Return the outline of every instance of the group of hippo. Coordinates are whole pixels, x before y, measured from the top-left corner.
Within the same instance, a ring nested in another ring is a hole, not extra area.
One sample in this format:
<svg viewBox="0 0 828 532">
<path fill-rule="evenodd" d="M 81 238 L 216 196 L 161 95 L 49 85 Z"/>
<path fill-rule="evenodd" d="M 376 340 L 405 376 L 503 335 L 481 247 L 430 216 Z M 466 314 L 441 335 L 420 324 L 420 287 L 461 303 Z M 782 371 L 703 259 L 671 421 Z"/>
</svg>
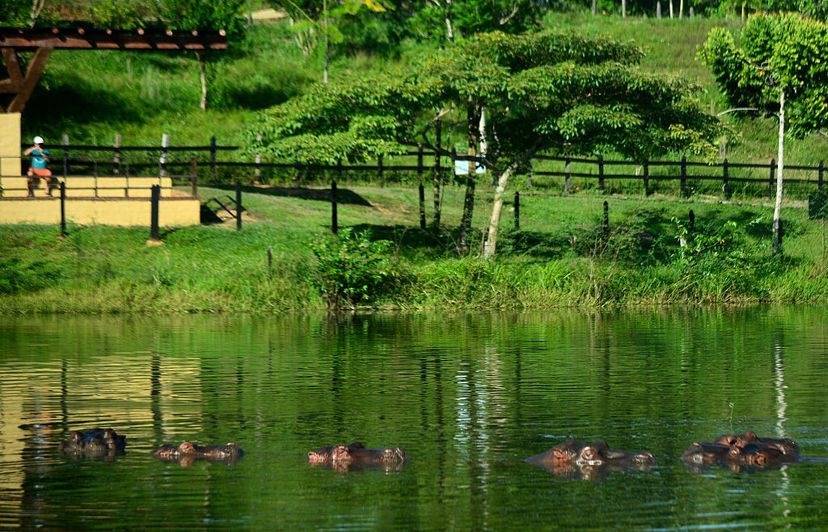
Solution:
<svg viewBox="0 0 828 532">
<path fill-rule="evenodd" d="M 754 431 L 720 436 L 712 442 L 694 442 L 682 454 L 682 460 L 695 469 L 713 465 L 727 466 L 737 472 L 744 468 L 765 468 L 797 461 L 799 457 L 799 445 L 791 439 L 758 437 Z M 611 449 L 606 441 L 600 440 L 591 443 L 569 440 L 555 446 L 543 453 L 529 457 L 526 462 L 544 467 L 557 476 L 592 479 L 611 471 L 636 469 L 645 470 L 656 462 L 651 452 L 631 452 Z M 411 458 L 399 447 L 370 449 L 360 442 L 354 442 L 348 445 L 335 445 L 310 451 L 307 456 L 308 464 L 329 467 L 337 471 L 377 467 L 387 470 L 399 470 Z M 60 451 L 69 455 L 91 458 L 111 458 L 125 450 L 126 436 L 118 435 L 112 428 L 75 431 L 70 440 L 60 443 Z M 197 460 L 222 461 L 229 464 L 235 463 L 244 453 L 236 443 L 202 446 L 186 440 L 178 445 L 164 444 L 151 452 L 152 456 L 165 461 L 177 461 L 183 466 L 190 466 Z"/>
<path fill-rule="evenodd" d="M 73 432 L 71 439 L 60 443 L 59 449 L 62 453 L 76 457 L 89 458 L 112 459 L 117 455 L 124 452 L 126 445 L 126 436 L 117 434 L 115 430 L 110 428 L 96 428 Z M 223 445 L 214 445 L 202 446 L 188 441 L 184 441 L 178 445 L 164 444 L 151 452 L 152 456 L 164 461 L 178 461 L 180 465 L 187 467 L 193 464 L 195 460 L 201 460 L 222 461 L 229 464 L 235 463 L 243 454 L 242 450 L 236 443 L 230 443 Z"/>
</svg>

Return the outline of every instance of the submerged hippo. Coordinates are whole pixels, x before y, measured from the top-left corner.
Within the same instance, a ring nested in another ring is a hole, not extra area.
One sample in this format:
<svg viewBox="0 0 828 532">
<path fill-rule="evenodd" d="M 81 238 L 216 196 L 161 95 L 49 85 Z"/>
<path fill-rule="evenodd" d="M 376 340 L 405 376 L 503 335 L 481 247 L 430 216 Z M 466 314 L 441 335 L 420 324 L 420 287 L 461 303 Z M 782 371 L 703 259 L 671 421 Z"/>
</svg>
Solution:
<svg viewBox="0 0 828 532">
<path fill-rule="evenodd" d="M 327 466 L 337 470 L 344 471 L 356 468 L 376 466 L 388 469 L 400 468 L 404 464 L 410 461 L 410 457 L 401 449 L 397 447 L 393 448 L 367 449 L 362 442 L 354 442 L 348 445 L 337 445 L 321 448 L 307 453 L 308 464 L 320 466 Z"/>
<path fill-rule="evenodd" d="M 60 443 L 59 449 L 62 453 L 81 457 L 100 458 L 109 458 L 113 457 L 117 454 L 124 452 L 126 443 L 126 437 L 122 435 L 118 435 L 114 429 L 108 428 L 104 429 L 98 428 L 83 430 L 73 432 L 71 439 Z"/>
<path fill-rule="evenodd" d="M 656 462 L 652 454 L 648 452 L 630 452 L 611 449 L 605 440 L 599 440 L 589 444 L 575 440 L 569 440 L 555 446 L 543 453 L 529 457 L 526 462 L 542 466 L 555 475 L 570 478 L 577 478 L 594 479 L 606 474 L 611 471 L 618 471 L 630 469 L 645 469 Z"/>
<path fill-rule="evenodd" d="M 786 438 L 772 438 L 758 437 L 754 431 L 748 431 L 742 434 L 736 435 L 731 434 L 718 437 L 714 442 L 715 443 L 734 447 L 743 448 L 749 445 L 761 445 L 774 448 L 787 455 L 798 455 L 800 450 L 799 445 L 793 440 Z"/>
<path fill-rule="evenodd" d="M 683 453 L 682 460 L 689 465 L 696 467 L 716 464 L 726 466 L 736 472 L 740 472 L 743 467 L 764 468 L 781 466 L 783 464 L 799 461 L 799 445 L 793 440 L 786 438 L 759 438 L 754 431 L 748 431 L 742 434 L 732 434 L 720 436 L 712 442 L 696 442 L 690 445 Z"/>
<path fill-rule="evenodd" d="M 244 454 L 243 450 L 235 443 L 228 443 L 224 445 L 212 445 L 202 446 L 189 441 L 185 441 L 178 445 L 168 444 L 164 444 L 151 452 L 151 455 L 163 461 L 178 461 L 183 466 L 189 466 L 196 460 L 202 459 L 206 460 L 221 461 L 230 464 L 237 462 Z"/>
</svg>

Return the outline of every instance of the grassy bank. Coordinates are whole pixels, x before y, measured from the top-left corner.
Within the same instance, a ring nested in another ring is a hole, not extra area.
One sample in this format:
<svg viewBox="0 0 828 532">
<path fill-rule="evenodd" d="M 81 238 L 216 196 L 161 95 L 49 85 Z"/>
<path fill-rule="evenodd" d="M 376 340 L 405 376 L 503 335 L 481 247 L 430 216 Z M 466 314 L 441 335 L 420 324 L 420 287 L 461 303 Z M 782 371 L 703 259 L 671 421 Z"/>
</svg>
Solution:
<svg viewBox="0 0 828 532">
<path fill-rule="evenodd" d="M 406 187 L 343 187 L 340 226 L 390 242 L 384 251 L 352 244 L 360 240 L 352 235 L 347 248 L 329 234 L 330 209 L 323 195 L 274 188 L 248 189 L 244 200 L 250 214 L 240 234 L 229 224 L 183 228 L 166 232 L 162 247 L 147 247 L 148 228 L 70 227 L 69 236 L 61 239 L 55 226 L 0 226 L 0 307 L 4 313 L 49 312 L 236 312 L 274 313 L 323 309 L 331 298 L 330 282 L 346 268 L 355 295 L 345 305 L 410 309 L 544 308 L 563 306 L 828 301 L 828 278 L 825 271 L 825 228 L 822 222 L 809 220 L 801 204 L 784 210 L 786 225 L 785 260 L 770 260 L 770 204 L 737 202 L 724 205 L 713 198 L 678 201 L 656 196 L 651 198 L 586 195 L 571 197 L 525 193 L 521 201 L 521 231 L 511 229 L 513 212 L 507 211 L 498 259 L 491 263 L 455 254 L 455 233 L 419 230 L 416 191 Z M 444 220 L 447 228 L 458 226 L 462 191 L 453 187 L 446 192 Z M 489 193 L 478 193 L 472 249 L 477 249 L 489 209 Z M 679 238 L 689 227 L 688 210 L 694 210 L 696 231 L 686 236 L 687 247 L 679 247 Z M 603 227 L 603 200 L 609 200 L 610 228 Z M 268 268 L 267 250 L 272 246 L 273 266 Z M 202 197 L 225 192 L 203 189 Z M 365 270 L 368 277 L 356 278 L 354 273 Z"/>
</svg>

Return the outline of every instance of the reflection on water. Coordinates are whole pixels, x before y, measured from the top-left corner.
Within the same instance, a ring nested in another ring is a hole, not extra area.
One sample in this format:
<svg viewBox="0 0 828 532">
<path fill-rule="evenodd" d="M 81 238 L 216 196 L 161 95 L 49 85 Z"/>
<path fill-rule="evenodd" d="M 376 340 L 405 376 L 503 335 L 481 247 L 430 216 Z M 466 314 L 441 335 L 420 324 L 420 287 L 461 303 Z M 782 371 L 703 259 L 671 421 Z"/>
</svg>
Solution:
<svg viewBox="0 0 828 532">
<path fill-rule="evenodd" d="M 678 459 L 689 443 L 748 429 L 798 439 L 805 457 L 828 457 L 828 399 L 823 391 L 828 337 L 821 308 L 756 308 L 733 310 L 663 310 L 607 314 L 567 312 L 536 314 L 254 318 L 204 317 L 7 318 L 0 326 L 0 524 L 58 528 L 171 526 L 176 527 L 470 528 L 561 527 L 812 527 L 826 522 L 827 463 L 807 462 L 752 473 L 715 469 L 696 474 Z M 658 462 L 646 470 L 548 472 L 523 460 L 569 438 L 609 440 L 620 449 L 648 449 Z M 307 465 L 308 450 L 353 440 L 374 448 L 399 447 L 414 458 L 402 468 L 317 468 Z M 108 426 L 127 436 L 126 452 L 110 461 L 73 459 L 58 453 L 58 445 L 76 430 Z M 163 443 L 186 440 L 207 444 L 239 443 L 246 455 L 236 463 L 194 461 L 186 467 L 153 459 L 149 453 Z"/>
</svg>

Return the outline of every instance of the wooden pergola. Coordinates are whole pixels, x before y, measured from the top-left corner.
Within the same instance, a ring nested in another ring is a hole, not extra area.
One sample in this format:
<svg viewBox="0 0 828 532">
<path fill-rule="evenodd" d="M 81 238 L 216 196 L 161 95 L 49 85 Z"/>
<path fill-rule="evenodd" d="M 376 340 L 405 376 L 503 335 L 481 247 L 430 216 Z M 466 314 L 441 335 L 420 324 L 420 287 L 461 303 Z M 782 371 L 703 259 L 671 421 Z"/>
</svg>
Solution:
<svg viewBox="0 0 828 532">
<path fill-rule="evenodd" d="M 141 29 L 133 30 L 95 29 L 78 28 L 27 29 L 0 27 L 0 48 L 9 78 L 0 79 L 0 94 L 12 94 L 12 101 L 5 109 L 0 104 L 0 112 L 22 112 L 40 78 L 53 49 L 84 50 L 176 51 L 226 50 L 227 43 L 225 31 L 182 31 Z M 23 73 L 18 52 L 34 52 Z"/>
</svg>

